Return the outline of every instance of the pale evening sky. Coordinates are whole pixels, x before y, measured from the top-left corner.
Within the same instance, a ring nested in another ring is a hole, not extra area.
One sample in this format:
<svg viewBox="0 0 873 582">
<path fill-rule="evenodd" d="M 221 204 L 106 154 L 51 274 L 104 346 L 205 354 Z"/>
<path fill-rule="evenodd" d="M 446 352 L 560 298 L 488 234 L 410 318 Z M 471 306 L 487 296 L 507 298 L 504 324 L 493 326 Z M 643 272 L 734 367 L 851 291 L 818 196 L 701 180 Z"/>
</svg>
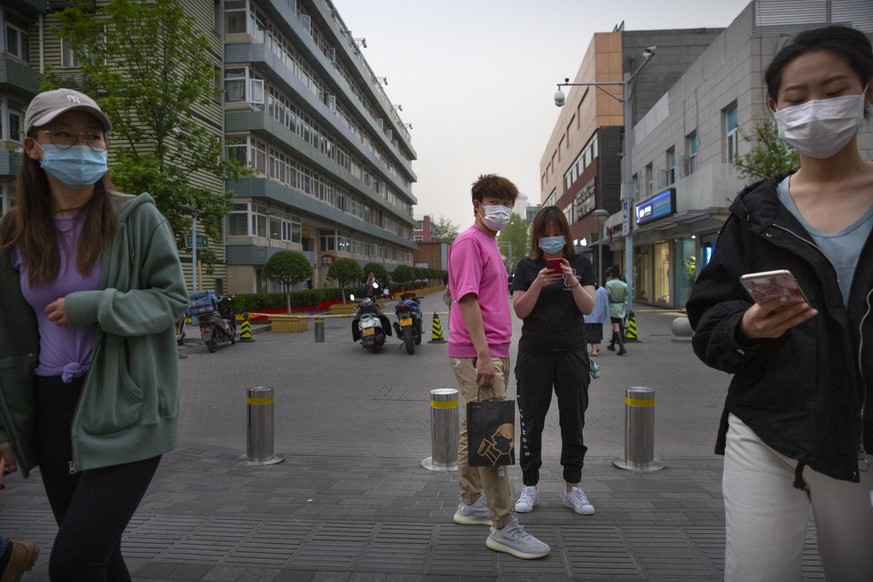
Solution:
<svg viewBox="0 0 873 582">
<path fill-rule="evenodd" d="M 627 31 L 679 28 L 727 27 L 750 0 L 672 0 L 665 2 L 638 0 L 332 0 L 353 37 L 367 39 L 363 54 L 377 76 L 387 78 L 386 94 L 394 104 L 402 105 L 401 120 L 412 125 L 411 138 L 418 157 L 412 166 L 419 179 L 411 188 L 418 201 L 413 213 L 417 219 L 427 214 L 447 217 L 463 230 L 473 222 L 469 187 L 480 173 L 497 173 L 513 180 L 532 205 L 539 203 L 539 163 L 560 111 L 553 102 L 557 82 L 574 77 L 595 32 L 610 32 L 623 20 Z"/>
</svg>

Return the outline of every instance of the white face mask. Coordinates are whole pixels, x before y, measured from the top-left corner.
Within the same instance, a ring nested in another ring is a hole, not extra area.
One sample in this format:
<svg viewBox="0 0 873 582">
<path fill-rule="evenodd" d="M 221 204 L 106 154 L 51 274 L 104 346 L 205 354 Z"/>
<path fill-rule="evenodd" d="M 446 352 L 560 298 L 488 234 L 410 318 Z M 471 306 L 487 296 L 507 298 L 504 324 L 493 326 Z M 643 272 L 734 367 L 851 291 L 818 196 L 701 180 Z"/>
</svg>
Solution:
<svg viewBox="0 0 873 582">
<path fill-rule="evenodd" d="M 801 153 L 816 159 L 827 159 L 843 149 L 856 133 L 863 119 L 866 90 L 858 95 L 849 95 L 819 100 L 811 100 L 798 105 L 775 111 L 773 115 L 781 137 Z"/>
<path fill-rule="evenodd" d="M 509 223 L 513 209 L 502 205 L 485 205 L 482 220 L 486 227 L 496 232 L 499 231 Z"/>
</svg>

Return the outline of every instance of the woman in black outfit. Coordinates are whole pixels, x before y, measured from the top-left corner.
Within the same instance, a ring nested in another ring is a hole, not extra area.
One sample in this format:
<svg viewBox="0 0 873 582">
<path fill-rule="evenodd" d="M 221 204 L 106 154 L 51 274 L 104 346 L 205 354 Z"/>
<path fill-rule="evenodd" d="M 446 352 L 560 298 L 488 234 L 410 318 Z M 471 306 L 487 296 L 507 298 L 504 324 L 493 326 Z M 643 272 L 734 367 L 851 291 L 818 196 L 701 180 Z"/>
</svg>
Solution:
<svg viewBox="0 0 873 582">
<path fill-rule="evenodd" d="M 546 206 L 535 217 L 532 229 L 531 253 L 518 264 L 512 286 L 513 304 L 516 315 L 524 320 L 515 371 L 522 433 L 521 466 L 525 485 L 515 506 L 516 512 L 530 512 L 538 501 L 537 486 L 541 464 L 541 437 L 553 390 L 557 393 L 562 441 L 561 462 L 566 485 L 562 503 L 577 513 L 586 515 L 594 513 L 594 508 L 579 485 L 586 447 L 583 440 L 584 415 L 588 402 L 587 392 L 590 381 L 584 319 L 594 308 L 594 273 L 590 260 L 575 253 L 567 221 L 562 211 L 555 206 Z M 548 258 L 561 258 L 561 270 L 557 273 L 545 267 Z"/>
</svg>

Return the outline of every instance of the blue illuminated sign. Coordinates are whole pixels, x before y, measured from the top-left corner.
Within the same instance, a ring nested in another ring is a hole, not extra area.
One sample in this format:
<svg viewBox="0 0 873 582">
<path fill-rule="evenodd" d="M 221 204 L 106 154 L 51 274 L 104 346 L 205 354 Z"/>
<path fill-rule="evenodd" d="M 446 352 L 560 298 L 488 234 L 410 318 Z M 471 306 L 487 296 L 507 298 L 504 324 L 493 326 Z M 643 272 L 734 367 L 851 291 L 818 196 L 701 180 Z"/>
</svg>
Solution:
<svg viewBox="0 0 873 582">
<path fill-rule="evenodd" d="M 676 210 L 676 202 L 675 200 L 676 192 L 675 188 L 670 188 L 662 192 L 640 202 L 635 206 L 636 222 L 638 225 L 647 223 L 674 214 Z"/>
</svg>

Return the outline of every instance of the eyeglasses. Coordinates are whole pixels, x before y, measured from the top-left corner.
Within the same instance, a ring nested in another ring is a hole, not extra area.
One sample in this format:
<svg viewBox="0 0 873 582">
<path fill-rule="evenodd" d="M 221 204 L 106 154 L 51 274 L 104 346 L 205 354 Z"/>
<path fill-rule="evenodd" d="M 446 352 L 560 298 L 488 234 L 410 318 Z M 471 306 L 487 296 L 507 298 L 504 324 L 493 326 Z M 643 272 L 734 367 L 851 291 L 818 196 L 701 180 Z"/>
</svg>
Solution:
<svg viewBox="0 0 873 582">
<path fill-rule="evenodd" d="M 101 132 L 85 131 L 87 132 L 73 132 L 66 130 L 43 130 L 36 132 L 40 134 L 48 134 L 50 142 L 57 147 L 61 149 L 67 149 L 77 144 L 81 135 L 85 144 L 91 149 L 97 151 L 101 151 L 106 149 L 105 135 Z"/>
</svg>

